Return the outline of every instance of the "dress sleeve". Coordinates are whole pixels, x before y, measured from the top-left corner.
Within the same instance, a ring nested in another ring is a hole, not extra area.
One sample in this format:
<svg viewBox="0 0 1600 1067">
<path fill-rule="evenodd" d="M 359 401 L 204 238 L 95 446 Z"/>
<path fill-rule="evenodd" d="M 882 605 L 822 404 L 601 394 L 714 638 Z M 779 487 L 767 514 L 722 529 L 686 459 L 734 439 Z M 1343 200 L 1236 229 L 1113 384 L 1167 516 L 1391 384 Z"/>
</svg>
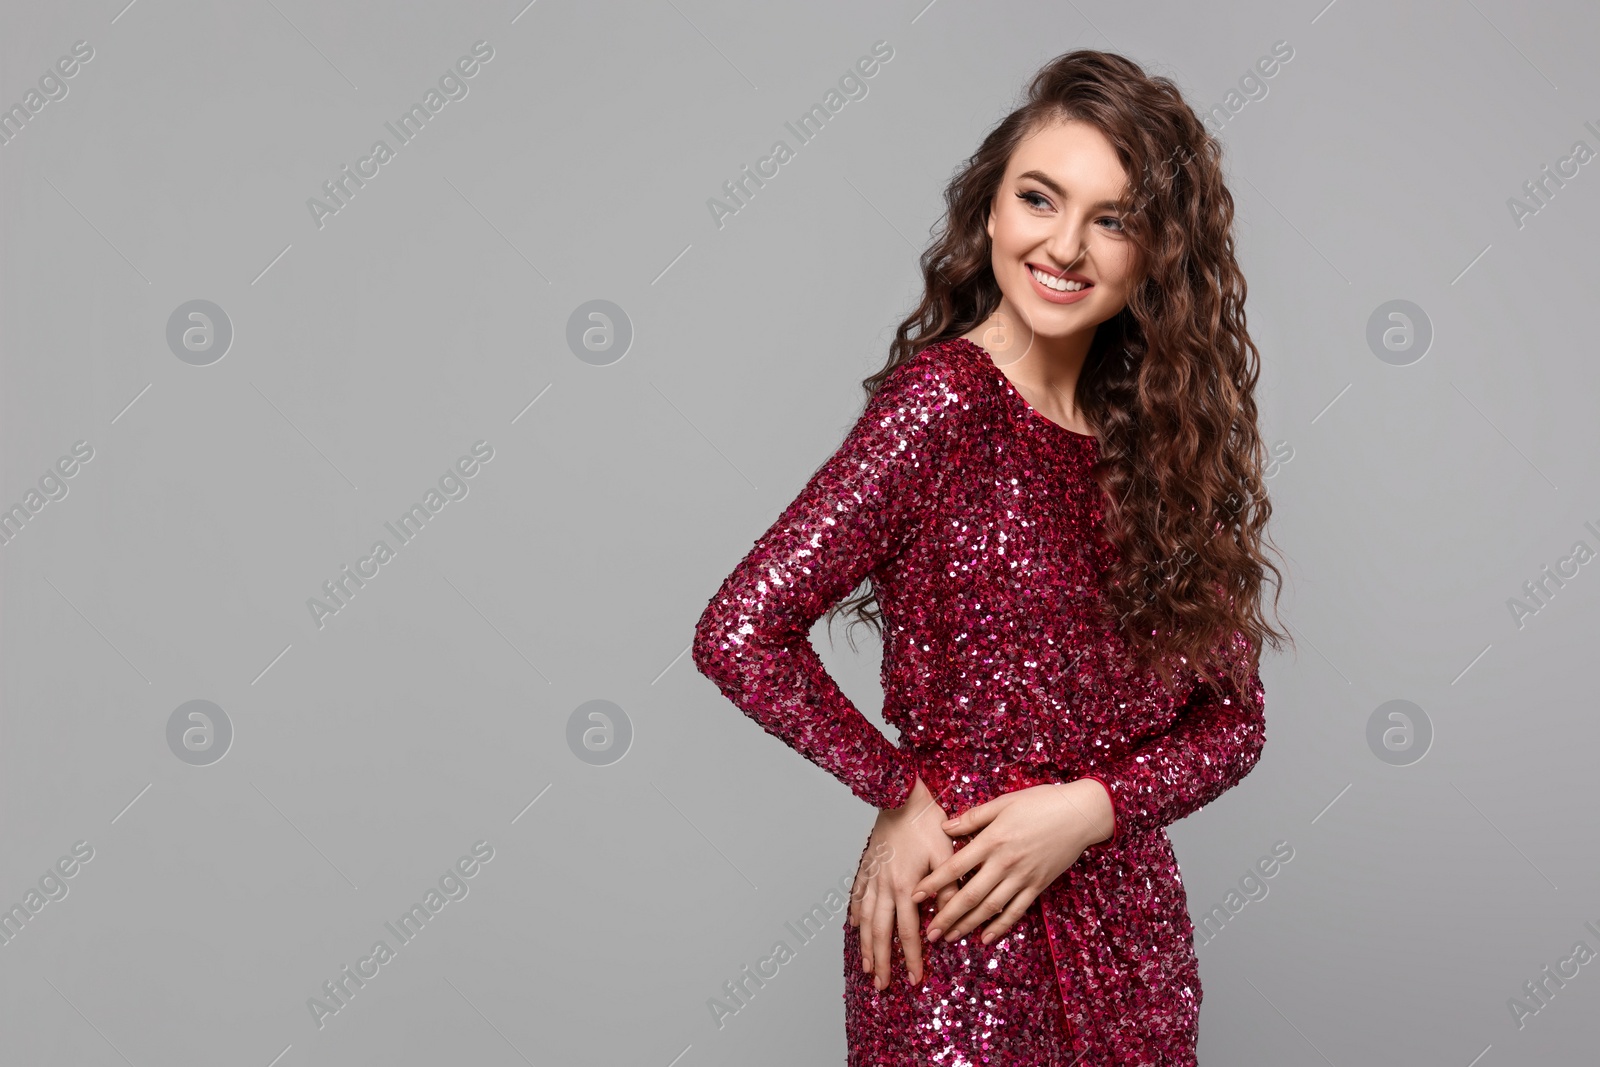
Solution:
<svg viewBox="0 0 1600 1067">
<path fill-rule="evenodd" d="M 842 443 L 724 581 L 695 626 L 692 661 L 736 706 L 767 731 L 837 778 L 863 800 L 879 808 L 900 807 L 913 789 L 917 772 L 912 762 L 863 716 L 827 672 L 809 639 L 811 627 L 823 614 L 912 541 L 934 510 L 956 440 L 968 430 L 969 391 L 952 368 L 927 349 L 889 372 Z"/>
<path fill-rule="evenodd" d="M 1224 678 L 1217 686 L 1203 681 L 1197 684 L 1170 729 L 1109 760 L 1097 761 L 1083 777 L 1097 779 L 1108 792 L 1114 813 L 1112 836 L 1100 845 L 1115 845 L 1129 835 L 1149 832 L 1188 816 L 1239 782 L 1257 763 L 1265 741 L 1264 692 L 1258 669 L 1251 670 L 1243 693 Z M 1243 637 L 1235 633 L 1230 654 L 1243 655 L 1249 650 Z"/>
</svg>

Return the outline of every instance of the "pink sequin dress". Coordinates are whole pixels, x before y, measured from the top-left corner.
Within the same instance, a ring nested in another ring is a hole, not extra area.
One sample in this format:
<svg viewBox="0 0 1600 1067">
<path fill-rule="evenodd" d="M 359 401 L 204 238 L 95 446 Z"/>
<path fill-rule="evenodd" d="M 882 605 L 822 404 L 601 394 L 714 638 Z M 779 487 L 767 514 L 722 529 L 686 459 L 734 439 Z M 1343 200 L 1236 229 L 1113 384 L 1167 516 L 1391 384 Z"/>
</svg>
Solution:
<svg viewBox="0 0 1600 1067">
<path fill-rule="evenodd" d="M 954 943 L 926 941 L 933 901 L 921 904 L 925 974 L 912 988 L 896 936 L 888 988 L 880 992 L 860 966 L 859 931 L 844 920 L 845 1016 L 849 1067 L 1177 1067 L 1195 1064 L 1200 985 L 1184 888 L 1165 827 L 1215 798 L 1253 769 L 1264 742 L 1263 688 L 1256 672 L 1243 693 L 1203 683 L 1186 663 L 1173 691 L 1133 664 L 1124 641 L 1096 615 L 1097 577 L 1114 557 L 1091 472 L 1100 442 L 1056 424 L 1027 404 L 984 349 L 959 337 L 925 348 L 889 374 L 845 439 L 721 585 L 696 626 L 693 662 L 744 713 L 876 807 L 899 807 L 920 774 L 949 815 L 1028 785 L 1094 777 L 1108 789 L 1114 812 L 1114 837 L 1092 846 L 1044 891 L 1006 936 L 984 946 L 981 927 Z M 883 719 L 900 731 L 898 747 L 867 721 L 827 673 L 808 637 L 814 622 L 870 576 L 883 615 Z M 1236 633 L 1229 654 L 1249 651 Z"/>
</svg>

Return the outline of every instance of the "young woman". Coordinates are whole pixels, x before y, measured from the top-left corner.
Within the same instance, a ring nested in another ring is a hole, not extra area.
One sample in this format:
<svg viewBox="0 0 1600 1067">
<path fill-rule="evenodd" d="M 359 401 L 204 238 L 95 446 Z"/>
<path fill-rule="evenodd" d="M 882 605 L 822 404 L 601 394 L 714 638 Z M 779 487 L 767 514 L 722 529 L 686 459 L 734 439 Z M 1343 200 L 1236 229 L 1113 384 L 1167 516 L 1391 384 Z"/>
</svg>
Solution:
<svg viewBox="0 0 1600 1067">
<path fill-rule="evenodd" d="M 1034 77 L 1025 103 L 996 126 L 947 187 L 947 217 L 922 263 L 926 295 L 897 331 L 887 367 L 864 382 L 870 397 L 855 427 L 724 582 L 697 623 L 693 661 L 743 712 L 881 810 L 863 853 L 845 931 L 846 1023 L 850 1067 L 1194 1065 L 1201 991 L 1184 889 L 1165 827 L 1220 795 L 1253 769 L 1265 741 L 1259 651 L 1285 638 L 1261 616 L 1264 555 L 1263 447 L 1255 420 L 1259 352 L 1248 336 L 1219 148 L 1172 83 L 1115 54 L 1081 50 L 1057 58 Z M 848 606 L 883 631 L 884 718 L 901 732 L 898 748 L 875 729 L 825 671 L 808 638 L 816 620 Z"/>
</svg>

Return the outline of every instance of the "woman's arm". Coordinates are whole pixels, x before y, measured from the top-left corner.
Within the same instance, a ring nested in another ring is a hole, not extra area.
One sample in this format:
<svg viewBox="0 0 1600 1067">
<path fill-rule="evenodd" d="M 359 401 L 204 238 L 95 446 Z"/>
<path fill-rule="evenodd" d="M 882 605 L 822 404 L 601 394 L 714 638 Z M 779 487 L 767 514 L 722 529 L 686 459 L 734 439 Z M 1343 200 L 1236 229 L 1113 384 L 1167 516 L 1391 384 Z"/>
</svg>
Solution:
<svg viewBox="0 0 1600 1067">
<path fill-rule="evenodd" d="M 890 371 L 845 439 L 721 585 L 697 624 L 693 644 L 693 662 L 731 701 L 766 730 L 839 779 L 863 800 L 879 808 L 898 808 L 912 791 L 917 774 L 910 761 L 861 714 L 829 675 L 808 638 L 812 624 L 912 541 L 934 509 L 957 439 L 972 431 L 963 367 L 942 357 L 939 350 L 926 350 Z"/>
<path fill-rule="evenodd" d="M 1127 835 L 1148 832 L 1190 815 L 1240 781 L 1256 765 L 1265 742 L 1264 692 L 1258 669 L 1251 670 L 1244 692 L 1225 680 L 1219 686 L 1201 682 L 1187 700 L 1173 725 L 1164 734 L 1148 739 L 1119 756 L 1091 762 L 1083 777 L 1097 780 L 1107 791 L 1114 814 L 1112 836 L 1100 845 L 1118 845 Z M 1231 654 L 1240 655 L 1248 651 L 1242 635 L 1234 634 Z"/>
</svg>

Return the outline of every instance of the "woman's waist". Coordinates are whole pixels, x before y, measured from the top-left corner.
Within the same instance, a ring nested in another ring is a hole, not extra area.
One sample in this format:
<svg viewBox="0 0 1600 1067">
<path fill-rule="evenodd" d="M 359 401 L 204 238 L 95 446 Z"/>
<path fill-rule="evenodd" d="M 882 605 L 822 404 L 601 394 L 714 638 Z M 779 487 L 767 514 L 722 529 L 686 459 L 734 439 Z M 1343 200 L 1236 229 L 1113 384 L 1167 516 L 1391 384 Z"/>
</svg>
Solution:
<svg viewBox="0 0 1600 1067">
<path fill-rule="evenodd" d="M 959 745 L 917 745 L 902 738 L 901 749 L 917 768 L 921 778 L 949 817 L 1009 792 L 1038 785 L 1069 780 L 1059 767 L 1041 751 L 1004 745 L 963 744 Z"/>
<path fill-rule="evenodd" d="M 1059 771 L 1081 768 L 1088 743 L 1105 732 L 1096 720 L 1063 703 L 1045 704 L 1024 700 L 995 701 L 990 693 L 983 701 L 947 698 L 938 706 L 915 700 L 902 702 L 886 694 L 884 720 L 898 731 L 898 747 L 914 760 L 946 773 L 995 774 L 1002 771 L 1014 775 L 1032 776 L 1039 781 L 1059 780 Z M 959 712 L 948 710 L 952 702 Z"/>
</svg>

